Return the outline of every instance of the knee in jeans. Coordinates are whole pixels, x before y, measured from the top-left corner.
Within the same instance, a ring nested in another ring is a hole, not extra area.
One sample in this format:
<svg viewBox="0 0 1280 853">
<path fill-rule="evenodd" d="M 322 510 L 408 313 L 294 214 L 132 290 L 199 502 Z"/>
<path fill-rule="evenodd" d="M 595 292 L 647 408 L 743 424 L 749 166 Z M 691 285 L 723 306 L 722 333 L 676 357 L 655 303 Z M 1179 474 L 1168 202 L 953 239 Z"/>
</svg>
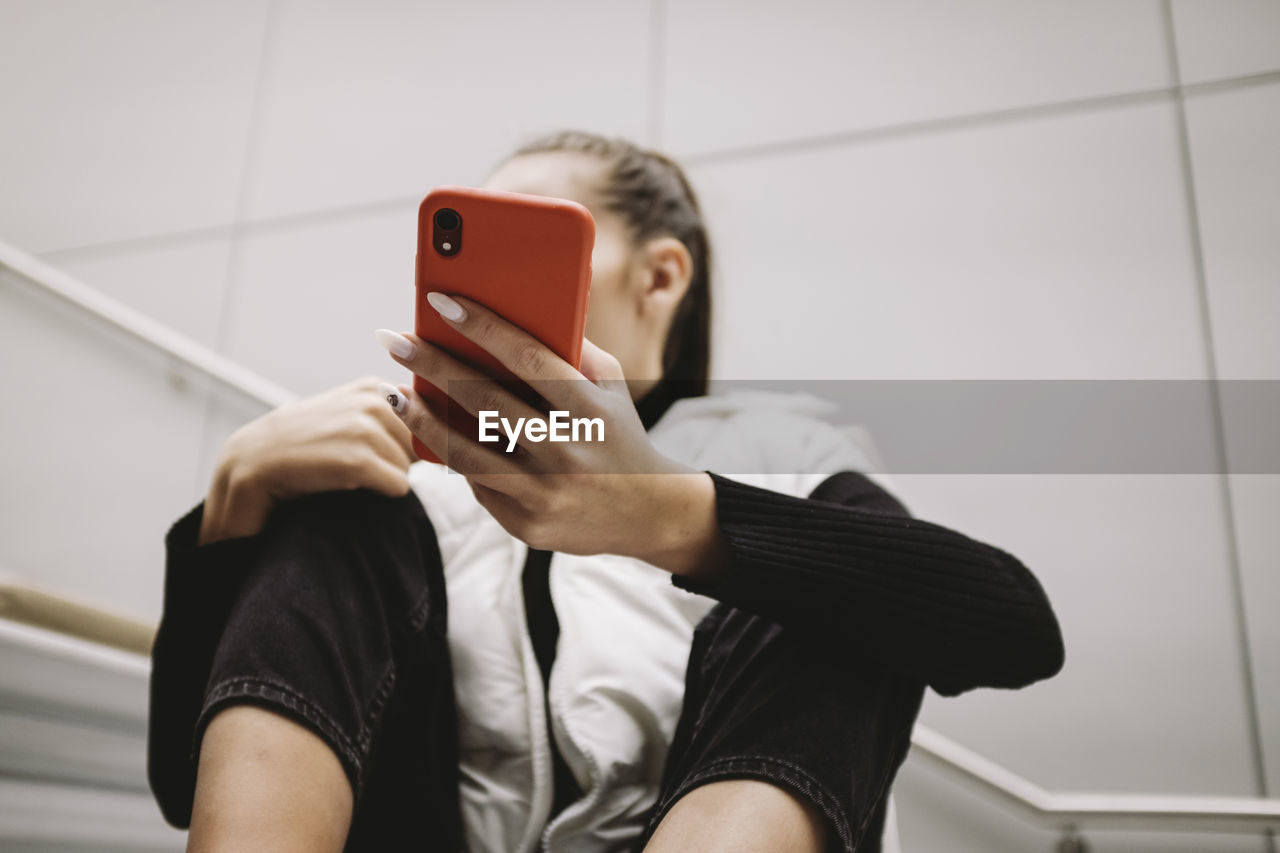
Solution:
<svg viewBox="0 0 1280 853">
<path fill-rule="evenodd" d="M 396 499 L 365 489 L 309 494 L 281 505 L 263 532 L 269 543 L 267 551 L 284 566 L 300 569 L 298 582 L 308 585 L 320 577 L 327 586 L 353 581 L 370 584 L 388 593 L 406 592 L 425 576 L 420 565 L 423 561 L 424 539 L 435 537 L 423 510 L 412 493 Z"/>
</svg>

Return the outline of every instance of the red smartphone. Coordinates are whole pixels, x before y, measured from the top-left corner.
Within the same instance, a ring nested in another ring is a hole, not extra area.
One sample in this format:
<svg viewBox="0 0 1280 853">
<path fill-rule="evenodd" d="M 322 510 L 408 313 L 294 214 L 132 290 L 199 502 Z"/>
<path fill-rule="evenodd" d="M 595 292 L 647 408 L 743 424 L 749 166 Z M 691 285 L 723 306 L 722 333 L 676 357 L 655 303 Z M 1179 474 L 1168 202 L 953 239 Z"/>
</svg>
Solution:
<svg viewBox="0 0 1280 853">
<path fill-rule="evenodd" d="M 595 225 L 590 212 L 580 203 L 563 199 L 458 186 L 441 186 L 430 191 L 420 204 L 415 275 L 416 299 L 415 333 L 477 369 L 500 380 L 527 399 L 538 397 L 491 355 L 448 325 L 427 302 L 426 294 L 431 291 L 458 294 L 482 304 L 537 339 L 578 369 L 588 306 Z M 457 404 L 451 404 L 445 391 L 415 375 L 414 387 L 436 413 L 447 413 L 450 424 L 466 434 L 477 435 L 476 421 Z M 440 459 L 415 437 L 413 446 L 420 459 L 441 463 Z"/>
</svg>

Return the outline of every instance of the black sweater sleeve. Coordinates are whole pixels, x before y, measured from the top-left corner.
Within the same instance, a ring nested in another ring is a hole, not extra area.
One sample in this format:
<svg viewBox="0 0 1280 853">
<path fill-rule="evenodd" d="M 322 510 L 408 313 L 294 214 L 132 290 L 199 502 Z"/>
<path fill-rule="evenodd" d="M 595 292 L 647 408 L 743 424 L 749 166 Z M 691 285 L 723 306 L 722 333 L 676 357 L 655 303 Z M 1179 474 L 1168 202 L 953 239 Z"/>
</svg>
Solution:
<svg viewBox="0 0 1280 853">
<path fill-rule="evenodd" d="M 727 568 L 713 578 L 672 577 L 676 585 L 778 621 L 818 632 L 825 640 L 882 665 L 918 678 L 942 695 L 955 695 L 979 686 L 1017 688 L 1055 675 L 1063 666 L 1064 650 L 1059 625 L 1042 587 L 1032 573 L 1014 556 L 940 525 L 912 518 L 900 502 L 861 473 L 841 472 L 825 480 L 809 498 L 799 498 L 734 481 L 708 471 L 714 482 L 718 523 L 731 548 Z"/>
</svg>

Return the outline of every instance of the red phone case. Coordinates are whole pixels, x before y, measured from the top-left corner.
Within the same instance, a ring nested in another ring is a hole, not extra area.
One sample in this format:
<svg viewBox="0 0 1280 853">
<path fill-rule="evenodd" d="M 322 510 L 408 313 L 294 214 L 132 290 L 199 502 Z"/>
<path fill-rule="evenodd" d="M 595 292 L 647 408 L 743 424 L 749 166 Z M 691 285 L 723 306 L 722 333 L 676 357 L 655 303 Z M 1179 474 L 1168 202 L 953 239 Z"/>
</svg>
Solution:
<svg viewBox="0 0 1280 853">
<path fill-rule="evenodd" d="M 591 278 L 591 257 L 596 228 L 587 208 L 570 200 L 457 186 L 443 186 L 432 189 L 420 204 L 415 275 L 416 299 L 415 332 L 420 338 L 435 343 L 486 374 L 518 384 L 526 395 L 533 396 L 528 386 L 519 381 L 492 356 L 448 325 L 428 303 L 425 295 L 431 291 L 462 295 L 486 306 L 536 338 L 576 368 L 580 365 Z M 446 392 L 415 375 L 414 387 L 437 413 L 447 412 L 450 424 L 475 436 L 475 421 L 456 404 L 450 405 Z M 433 241 L 434 216 L 441 208 L 453 209 L 462 219 L 456 254 L 442 255 Z M 420 458 L 435 462 L 442 461 L 415 437 L 413 447 Z"/>
</svg>

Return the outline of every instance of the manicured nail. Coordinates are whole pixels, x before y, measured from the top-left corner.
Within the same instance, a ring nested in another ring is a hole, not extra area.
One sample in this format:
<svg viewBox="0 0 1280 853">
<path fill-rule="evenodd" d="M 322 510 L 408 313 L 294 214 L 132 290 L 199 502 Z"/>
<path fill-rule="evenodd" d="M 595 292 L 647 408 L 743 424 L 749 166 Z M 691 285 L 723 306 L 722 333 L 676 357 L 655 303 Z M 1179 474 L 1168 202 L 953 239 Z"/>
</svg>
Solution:
<svg viewBox="0 0 1280 853">
<path fill-rule="evenodd" d="M 466 316 L 465 309 L 457 302 L 442 292 L 427 292 L 427 299 L 430 305 L 446 319 L 455 322 L 461 322 Z"/>
<path fill-rule="evenodd" d="M 415 345 L 409 339 L 389 329 L 376 329 L 375 335 L 380 344 L 392 354 L 402 359 L 408 360 L 412 358 L 416 350 Z"/>
<path fill-rule="evenodd" d="M 394 386 L 388 383 L 383 382 L 378 384 L 377 388 L 380 394 L 382 394 L 393 409 L 399 415 L 403 415 L 407 408 L 408 402 L 404 394 Z"/>
</svg>

